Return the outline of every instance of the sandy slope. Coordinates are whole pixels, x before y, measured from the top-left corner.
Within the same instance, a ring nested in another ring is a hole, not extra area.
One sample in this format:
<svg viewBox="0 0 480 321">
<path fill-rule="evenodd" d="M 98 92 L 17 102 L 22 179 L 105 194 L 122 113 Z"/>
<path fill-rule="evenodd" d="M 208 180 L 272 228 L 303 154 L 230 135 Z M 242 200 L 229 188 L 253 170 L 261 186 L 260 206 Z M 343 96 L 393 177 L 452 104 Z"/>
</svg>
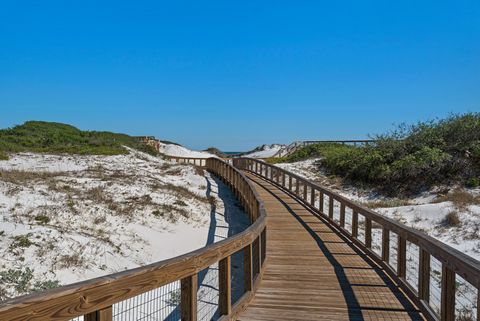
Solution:
<svg viewBox="0 0 480 321">
<path fill-rule="evenodd" d="M 67 284 L 143 265 L 182 254 L 216 241 L 227 233 L 243 229 L 248 223 L 244 214 L 236 207 L 233 195 L 224 185 L 207 173 L 188 165 L 175 165 L 142 153 L 131 151 L 129 155 L 109 156 L 65 156 L 24 153 L 16 155 L 7 161 L 0 161 L 0 279 L 0 297 L 11 297 L 40 288 L 52 286 L 56 283 Z M 28 281 L 23 286 L 18 284 L 22 277 Z M 225 218 L 226 208 L 230 219 Z M 215 234 L 215 228 L 222 230 Z M 238 222 L 234 227 L 230 222 Z"/>
</svg>

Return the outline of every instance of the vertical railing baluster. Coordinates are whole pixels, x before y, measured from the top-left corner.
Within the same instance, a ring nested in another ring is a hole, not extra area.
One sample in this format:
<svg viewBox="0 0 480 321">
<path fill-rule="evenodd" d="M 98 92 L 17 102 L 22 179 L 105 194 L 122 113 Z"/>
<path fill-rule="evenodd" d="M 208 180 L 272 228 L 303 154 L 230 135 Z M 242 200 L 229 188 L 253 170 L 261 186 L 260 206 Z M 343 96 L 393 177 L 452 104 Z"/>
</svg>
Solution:
<svg viewBox="0 0 480 321">
<path fill-rule="evenodd" d="M 455 272 L 451 269 L 444 263 L 442 265 L 441 302 L 441 321 L 455 321 L 455 286 L 456 288 L 455 279 Z"/>
<path fill-rule="evenodd" d="M 315 189 L 312 185 L 311 187 L 310 198 L 310 205 L 314 207 L 315 205 Z"/>
<path fill-rule="evenodd" d="M 382 234 L 382 260 L 388 264 L 389 263 L 390 253 L 390 232 L 387 228 L 383 227 Z"/>
<path fill-rule="evenodd" d="M 334 200 L 332 194 L 329 194 L 329 207 L 328 211 L 329 215 L 328 213 L 329 218 L 333 221 L 333 220 Z"/>
<path fill-rule="evenodd" d="M 181 321 L 197 321 L 197 299 L 198 277 L 196 273 L 194 275 L 181 279 L 181 305 L 180 309 L 181 315 Z"/>
<path fill-rule="evenodd" d="M 352 217 L 352 233 L 351 233 L 353 238 L 357 238 L 358 236 L 358 212 L 354 209 L 353 208 Z"/>
<path fill-rule="evenodd" d="M 219 304 L 218 304 L 220 316 L 226 315 L 230 315 L 232 307 L 231 306 L 231 257 L 229 256 L 219 261 Z"/>
<path fill-rule="evenodd" d="M 367 248 L 371 248 L 372 244 L 372 222 L 370 218 L 365 217 L 365 245 Z"/>
<path fill-rule="evenodd" d="M 345 226 L 345 203 L 341 202 L 340 213 L 340 225 L 343 229 Z"/>
<path fill-rule="evenodd" d="M 95 311 L 84 316 L 84 321 L 112 321 L 113 315 L 112 310 L 112 306 L 111 306 Z"/>
<path fill-rule="evenodd" d="M 419 298 L 424 301 L 429 302 L 430 294 L 430 255 L 425 249 L 419 248 L 419 271 L 418 288 Z"/>
<path fill-rule="evenodd" d="M 245 247 L 243 251 L 244 251 L 244 282 L 245 292 L 252 291 L 253 287 L 253 256 L 252 245 L 251 243 Z"/>
<path fill-rule="evenodd" d="M 308 186 L 304 180 L 303 185 L 303 199 L 306 203 L 307 202 L 307 198 Z"/>
<path fill-rule="evenodd" d="M 397 273 L 398 277 L 403 278 L 405 278 L 406 274 L 406 239 L 400 235 L 398 235 L 397 250 Z"/>
<path fill-rule="evenodd" d="M 319 200 L 319 211 L 322 213 L 320 214 L 324 214 L 324 195 L 323 191 L 320 191 Z"/>
</svg>

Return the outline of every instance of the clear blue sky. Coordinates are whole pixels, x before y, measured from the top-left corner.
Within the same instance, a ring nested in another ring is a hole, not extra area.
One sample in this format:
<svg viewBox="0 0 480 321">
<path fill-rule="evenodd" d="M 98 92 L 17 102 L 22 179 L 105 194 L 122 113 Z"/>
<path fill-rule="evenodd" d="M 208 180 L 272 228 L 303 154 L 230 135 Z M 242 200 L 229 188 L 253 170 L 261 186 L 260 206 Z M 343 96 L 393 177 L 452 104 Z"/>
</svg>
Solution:
<svg viewBox="0 0 480 321">
<path fill-rule="evenodd" d="M 103 129 L 139 135 L 146 134 L 176 141 L 194 148 L 216 146 L 226 150 L 245 150 L 262 143 L 285 143 L 301 139 L 324 139 L 359 138 L 388 129 L 393 123 L 410 122 L 445 116 L 451 112 L 480 111 L 480 0 L 432 1 L 428 0 L 376 1 L 134 1 L 16 1 L 0 2 L 0 127 L 7 127 L 33 119 L 71 123 L 83 129 Z"/>
</svg>

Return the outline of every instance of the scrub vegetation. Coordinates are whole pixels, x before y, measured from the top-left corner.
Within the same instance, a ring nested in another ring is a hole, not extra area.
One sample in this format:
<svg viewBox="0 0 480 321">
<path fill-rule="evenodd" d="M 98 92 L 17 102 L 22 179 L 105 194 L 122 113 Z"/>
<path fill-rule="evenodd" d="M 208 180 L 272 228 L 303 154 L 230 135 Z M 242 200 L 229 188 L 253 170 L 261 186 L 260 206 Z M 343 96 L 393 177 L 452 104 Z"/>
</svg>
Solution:
<svg viewBox="0 0 480 321">
<path fill-rule="evenodd" d="M 141 143 L 134 137 L 128 135 L 109 132 L 89 131 L 82 131 L 70 125 L 59 123 L 36 121 L 29 121 L 21 125 L 6 129 L 0 130 L 0 160 L 7 160 L 9 153 L 30 152 L 58 154 L 63 153 L 89 155 L 113 155 L 128 154 L 128 151 L 123 147 L 126 146 L 154 155 L 158 154 L 156 150 L 152 147 Z"/>
<path fill-rule="evenodd" d="M 358 147 L 336 144 L 320 144 L 307 146 L 284 158 L 268 160 L 272 162 L 292 162 L 317 157 L 321 159 L 317 162 L 319 170 L 323 170 L 328 174 L 338 176 L 352 183 L 362 184 L 376 188 L 390 194 L 413 194 L 440 184 L 456 184 L 460 183 L 469 187 L 476 187 L 480 185 L 480 113 L 467 113 L 469 114 L 453 115 L 445 119 L 419 123 L 412 125 L 401 125 L 391 132 L 374 137 L 378 142 L 367 146 Z"/>
</svg>

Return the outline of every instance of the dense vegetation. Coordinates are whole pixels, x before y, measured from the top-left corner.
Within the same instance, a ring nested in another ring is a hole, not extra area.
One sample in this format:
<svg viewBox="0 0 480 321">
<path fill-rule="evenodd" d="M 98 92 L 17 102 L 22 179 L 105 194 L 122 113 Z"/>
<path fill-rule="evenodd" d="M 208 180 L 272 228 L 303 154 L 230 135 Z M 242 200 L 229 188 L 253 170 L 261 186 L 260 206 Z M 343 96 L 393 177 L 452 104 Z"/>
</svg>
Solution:
<svg viewBox="0 0 480 321">
<path fill-rule="evenodd" d="M 442 120 L 418 123 L 410 126 L 402 125 L 393 131 L 383 135 L 376 136 L 377 143 L 371 146 L 357 147 L 334 144 L 322 144 L 308 146 L 279 161 L 294 161 L 316 156 L 322 156 L 319 166 L 331 174 L 337 175 L 355 183 L 371 185 L 391 194 L 408 193 L 415 193 L 436 184 L 463 183 L 471 188 L 480 185 L 480 113 L 470 113 L 461 115 L 454 115 Z"/>
<path fill-rule="evenodd" d="M 158 152 L 152 147 L 141 143 L 135 138 L 131 136 L 109 132 L 87 131 L 82 131 L 72 126 L 59 123 L 35 121 L 29 121 L 21 125 L 12 128 L 0 130 L 0 159 L 8 159 L 8 153 L 30 151 L 30 152 L 53 153 L 87 154 L 102 155 L 109 155 L 126 154 L 127 150 L 122 146 L 128 146 L 148 153 L 154 155 Z"/>
</svg>

